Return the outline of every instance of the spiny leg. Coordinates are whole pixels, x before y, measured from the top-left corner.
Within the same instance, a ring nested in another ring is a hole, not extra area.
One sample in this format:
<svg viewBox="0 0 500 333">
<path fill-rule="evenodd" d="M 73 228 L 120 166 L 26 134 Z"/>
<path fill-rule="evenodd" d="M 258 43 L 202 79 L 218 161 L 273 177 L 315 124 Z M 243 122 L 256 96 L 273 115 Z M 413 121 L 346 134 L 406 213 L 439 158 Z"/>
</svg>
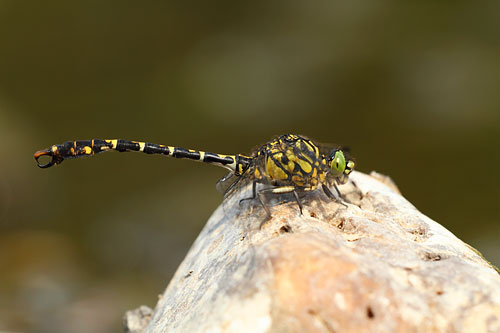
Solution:
<svg viewBox="0 0 500 333">
<path fill-rule="evenodd" d="M 336 184 L 337 183 L 333 183 L 333 185 L 338 194 L 340 199 L 342 199 L 342 201 L 347 202 L 351 204 L 352 204 L 352 202 L 348 200 L 348 199 L 344 197 L 338 188 Z M 359 189 L 356 184 L 353 180 L 350 180 L 354 186 L 355 188 Z"/>
<path fill-rule="evenodd" d="M 294 186 L 282 186 L 284 187 L 280 187 L 268 189 L 264 189 L 257 192 L 257 196 L 258 196 L 261 203 L 267 211 L 269 211 L 268 209 L 263 203 L 260 196 L 266 193 L 281 194 L 289 193 L 293 193 L 295 199 L 298 205 L 300 210 L 300 214 L 302 215 L 302 211 L 303 207 L 299 197 L 296 191 Z"/>
<path fill-rule="evenodd" d="M 244 201 L 248 200 L 252 200 L 256 198 L 260 201 L 259 202 L 265 210 L 269 218 L 272 216 L 269 209 L 264 203 L 262 199 L 262 195 L 269 192 L 275 194 L 279 194 L 292 193 L 299 207 L 300 213 L 302 216 L 303 212 L 303 206 L 294 186 L 285 186 L 274 188 L 268 189 L 264 189 L 257 191 L 256 187 L 257 181 L 254 181 L 252 185 L 252 196 L 248 198 L 240 199 L 240 205 Z"/>
<path fill-rule="evenodd" d="M 336 183 L 333 183 L 333 186 L 337 193 L 339 198 L 340 198 L 340 199 L 345 201 L 345 200 L 337 186 Z"/>
<path fill-rule="evenodd" d="M 264 203 L 262 199 L 261 194 L 267 190 L 262 190 L 258 192 L 257 193 L 257 197 L 260 203 L 264 209 L 267 215 L 266 221 L 272 217 L 269 209 Z M 262 227 L 262 224 L 261 225 Z"/>
<path fill-rule="evenodd" d="M 260 204 L 261 204 L 265 211 L 268 219 L 271 218 L 271 214 L 269 209 L 264 203 L 260 195 L 261 192 L 265 192 L 266 190 L 257 191 L 257 185 L 258 181 L 256 180 L 254 180 L 252 184 L 252 196 L 247 198 L 244 198 L 239 201 L 240 206 L 242 202 L 249 200 L 253 200 L 257 198 Z"/>
<path fill-rule="evenodd" d="M 249 200 L 253 200 L 255 199 L 257 195 L 256 194 L 256 190 L 257 180 L 254 180 L 252 183 L 252 195 L 253 196 L 241 199 L 240 199 L 239 203 L 241 206 L 242 202 Z"/>
<path fill-rule="evenodd" d="M 296 191 L 294 189 L 292 192 L 295 198 L 297 203 L 299 206 L 300 211 L 300 215 L 303 215 L 303 207 L 299 197 Z"/>
<path fill-rule="evenodd" d="M 345 204 L 335 196 L 325 184 L 322 184 L 322 188 L 326 195 L 331 199 L 347 208 L 348 206 Z M 336 190 L 340 195 L 340 193 L 338 189 L 334 184 Z"/>
<path fill-rule="evenodd" d="M 296 191 L 296 190 L 295 186 L 284 186 L 280 187 L 271 189 L 271 192 L 277 194 L 292 193 L 299 207 L 300 213 L 302 216 L 303 212 L 303 207 L 299 197 Z"/>
<path fill-rule="evenodd" d="M 281 194 L 288 193 L 292 192 L 296 201 L 297 201 L 300 210 L 300 214 L 303 215 L 302 212 L 303 207 L 299 197 L 296 191 L 294 186 L 285 186 L 283 187 L 274 188 L 268 189 L 263 189 L 259 191 L 256 192 L 256 196 L 258 197 L 260 203 L 263 207 L 265 210 L 267 214 L 267 218 L 261 224 L 259 228 L 261 229 L 263 224 L 271 218 L 271 214 L 269 209 L 264 203 L 262 200 L 261 195 L 262 195 L 269 192 L 275 194 Z"/>
</svg>

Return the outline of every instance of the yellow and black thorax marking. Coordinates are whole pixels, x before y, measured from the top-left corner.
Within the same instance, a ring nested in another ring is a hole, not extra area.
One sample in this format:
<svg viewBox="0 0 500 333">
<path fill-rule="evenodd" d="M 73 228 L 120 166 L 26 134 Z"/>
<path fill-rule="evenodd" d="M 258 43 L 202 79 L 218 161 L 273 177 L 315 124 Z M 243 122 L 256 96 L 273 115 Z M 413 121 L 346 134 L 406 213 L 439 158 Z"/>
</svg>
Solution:
<svg viewBox="0 0 500 333">
<path fill-rule="evenodd" d="M 121 152 L 136 151 L 148 154 L 157 154 L 198 161 L 223 167 L 230 170 L 231 174 L 221 179 L 222 187 L 226 194 L 232 193 L 243 178 L 252 181 L 252 198 L 260 198 L 256 187 L 257 183 L 265 184 L 274 186 L 273 193 L 293 193 L 301 208 L 300 202 L 296 191 L 311 191 L 321 186 L 326 194 L 336 201 L 334 194 L 329 190 L 329 186 L 333 186 L 340 195 L 336 184 L 344 184 L 354 167 L 354 162 L 346 157 L 340 148 L 331 150 L 326 156 L 320 150 L 311 140 L 297 135 L 288 134 L 277 137 L 258 148 L 250 157 L 238 154 L 234 155 L 227 155 L 145 142 L 116 139 L 106 140 L 99 139 L 70 141 L 55 145 L 35 153 L 34 157 L 39 167 L 46 168 L 62 163 L 66 159 L 76 158 L 98 154 L 107 151 L 117 151 Z M 48 156 L 52 159 L 44 164 L 38 160 L 43 156 Z"/>
<path fill-rule="evenodd" d="M 257 150 L 253 157 L 254 161 L 252 167 L 253 177 L 261 182 L 268 183 L 277 186 L 293 186 L 298 189 L 305 190 L 313 190 L 317 188 L 319 184 L 324 183 L 327 170 L 327 163 L 324 156 L 320 152 L 318 147 L 311 141 L 305 138 L 295 135 L 283 135 L 267 143 Z"/>
</svg>

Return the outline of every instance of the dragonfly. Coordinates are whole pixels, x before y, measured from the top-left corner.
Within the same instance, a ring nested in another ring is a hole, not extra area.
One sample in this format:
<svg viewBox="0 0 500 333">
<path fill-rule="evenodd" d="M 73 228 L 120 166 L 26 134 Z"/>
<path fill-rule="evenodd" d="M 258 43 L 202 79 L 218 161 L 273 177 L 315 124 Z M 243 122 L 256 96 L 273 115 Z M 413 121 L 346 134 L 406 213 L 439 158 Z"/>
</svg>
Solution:
<svg viewBox="0 0 500 333">
<path fill-rule="evenodd" d="M 198 161 L 222 167 L 228 169 L 229 173 L 218 182 L 217 188 L 227 196 L 234 192 L 240 183 L 252 182 L 252 197 L 241 199 L 240 202 L 257 199 L 266 212 L 267 216 L 271 218 L 271 212 L 264 202 L 263 197 L 267 193 L 280 194 L 291 193 L 298 205 L 301 215 L 303 207 L 298 193 L 313 191 L 321 187 L 323 191 L 330 199 L 340 202 L 341 193 L 337 186 L 348 182 L 349 176 L 355 166 L 355 162 L 339 147 L 323 153 L 320 145 L 303 136 L 292 134 L 285 134 L 274 138 L 258 148 L 249 156 L 240 154 L 228 155 L 146 142 L 117 139 L 99 139 L 67 141 L 36 152 L 34 156 L 39 168 L 47 168 L 60 164 L 67 159 L 91 156 L 107 151 L 129 152 L 134 151 L 150 154 L 157 154 Z M 39 160 L 44 156 L 49 156 L 50 160 L 44 163 Z M 338 197 L 329 189 L 333 187 L 337 193 Z"/>
</svg>

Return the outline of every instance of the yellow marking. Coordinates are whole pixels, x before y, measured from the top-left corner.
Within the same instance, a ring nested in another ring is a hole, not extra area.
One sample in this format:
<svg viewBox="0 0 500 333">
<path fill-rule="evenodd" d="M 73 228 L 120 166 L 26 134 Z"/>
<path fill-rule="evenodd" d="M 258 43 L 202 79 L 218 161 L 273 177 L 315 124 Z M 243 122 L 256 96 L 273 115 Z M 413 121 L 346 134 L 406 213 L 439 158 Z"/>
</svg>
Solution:
<svg viewBox="0 0 500 333">
<path fill-rule="evenodd" d="M 255 168 L 254 175 L 256 179 L 261 179 L 261 175 L 259 169 L 257 168 Z"/>
<path fill-rule="evenodd" d="M 303 172 L 309 173 L 312 169 L 312 161 L 309 157 L 305 155 L 300 155 L 302 156 L 308 160 L 309 162 L 305 161 L 301 159 L 295 154 L 294 153 L 292 149 L 288 149 L 285 153 L 288 158 L 290 161 L 288 164 L 288 170 L 293 173 L 294 167 L 294 162 L 298 164 L 305 171 Z"/>
<path fill-rule="evenodd" d="M 301 140 L 302 145 L 299 147 L 301 147 L 305 146 L 307 149 L 308 150 L 315 153 L 315 151 L 314 147 L 310 142 L 302 141 Z"/>
<path fill-rule="evenodd" d="M 310 173 L 312 171 L 312 167 L 311 164 L 303 160 L 299 159 L 297 159 L 296 163 L 298 163 L 302 170 L 306 173 Z"/>
<path fill-rule="evenodd" d="M 203 151 L 198 152 L 200 153 L 200 161 L 204 161 L 203 160 L 205 156 L 205 152 Z"/>
<path fill-rule="evenodd" d="M 313 147 L 314 147 L 314 151 L 316 156 L 319 157 L 319 148 L 311 142 L 310 142 Z"/>
<path fill-rule="evenodd" d="M 311 164 L 313 163 L 313 160 L 308 156 L 304 154 L 301 154 L 301 157 L 305 158 L 307 161 L 308 162 Z"/>
<path fill-rule="evenodd" d="M 53 153 L 57 153 L 58 149 L 56 145 L 53 145 L 51 148 L 51 149 Z"/>
<path fill-rule="evenodd" d="M 83 149 L 85 154 L 88 155 L 94 154 L 93 153 L 92 148 L 88 146 L 85 146 Z"/>
<path fill-rule="evenodd" d="M 144 151 L 145 146 L 145 142 L 136 142 L 138 143 L 140 148 L 139 151 L 142 152 Z"/>
<path fill-rule="evenodd" d="M 293 148 L 292 150 L 291 148 L 286 150 L 285 154 L 290 161 L 294 161 L 296 160 L 296 156 L 293 152 Z"/>
<path fill-rule="evenodd" d="M 273 193 L 287 193 L 291 192 L 295 190 L 295 187 L 293 186 L 282 186 L 284 187 L 279 187 L 272 190 Z"/>
<path fill-rule="evenodd" d="M 295 185 L 300 186 L 304 186 L 304 179 L 301 177 L 297 175 L 293 175 L 295 176 L 292 176 L 292 181 Z"/>
<path fill-rule="evenodd" d="M 112 139 L 114 140 L 104 140 L 108 143 L 111 143 L 112 145 L 112 149 L 116 149 L 117 145 L 117 141 L 119 140 L 115 139 Z"/>
<path fill-rule="evenodd" d="M 319 181 L 322 183 L 326 182 L 325 181 L 325 173 L 323 172 L 319 174 Z"/>
<path fill-rule="evenodd" d="M 316 179 L 317 175 L 317 168 L 314 168 L 312 174 L 312 178 L 315 179 Z"/>
<path fill-rule="evenodd" d="M 277 166 L 271 158 L 267 159 L 266 167 L 266 171 L 268 175 L 269 175 L 271 179 L 280 180 L 284 180 L 288 179 L 288 175 L 280 168 Z"/>
<path fill-rule="evenodd" d="M 236 157 L 234 155 L 232 155 L 228 157 L 231 157 L 233 162 L 231 164 L 223 165 L 225 167 L 233 171 L 237 170 L 236 169 Z M 227 157 L 229 155 L 218 155 L 221 156 Z"/>
<path fill-rule="evenodd" d="M 73 156 L 76 155 L 75 150 L 72 146 L 70 149 L 70 151 Z"/>
<path fill-rule="evenodd" d="M 111 149 L 107 146 L 102 146 L 101 148 L 101 152 L 102 151 L 110 150 Z"/>
<path fill-rule="evenodd" d="M 170 152 L 170 154 L 174 154 L 173 153 L 175 149 L 176 148 L 172 146 L 168 146 L 168 148 Z"/>
<path fill-rule="evenodd" d="M 94 148 L 94 139 L 92 139 L 91 142 L 91 147 Z"/>
<path fill-rule="evenodd" d="M 272 147 L 270 150 L 271 154 L 275 154 L 280 152 L 280 149 L 277 147 Z"/>
</svg>

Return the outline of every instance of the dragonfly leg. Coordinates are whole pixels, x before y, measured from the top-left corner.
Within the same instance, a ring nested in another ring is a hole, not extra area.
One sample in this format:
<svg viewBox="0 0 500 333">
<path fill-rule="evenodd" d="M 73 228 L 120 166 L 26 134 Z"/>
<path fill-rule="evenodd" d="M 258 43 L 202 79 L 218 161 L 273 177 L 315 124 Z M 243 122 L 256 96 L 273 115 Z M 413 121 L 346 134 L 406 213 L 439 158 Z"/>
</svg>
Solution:
<svg viewBox="0 0 500 333">
<path fill-rule="evenodd" d="M 253 196 L 241 199 L 240 198 L 239 204 L 241 205 L 244 201 L 253 200 L 257 197 L 256 192 L 257 181 L 255 179 L 252 184 L 252 195 Z"/>
<path fill-rule="evenodd" d="M 333 186 L 337 193 L 339 198 L 344 201 L 345 201 L 344 196 L 343 198 L 342 194 L 335 183 L 333 183 Z"/>
<path fill-rule="evenodd" d="M 299 207 L 300 213 L 302 216 L 303 207 L 300 199 L 296 191 L 296 188 L 293 186 L 284 186 L 276 188 L 269 190 L 273 193 L 277 194 L 292 193 Z"/>
<path fill-rule="evenodd" d="M 347 208 L 348 206 L 342 202 L 342 198 L 338 189 L 334 183 L 334 187 L 339 195 L 339 198 L 336 197 L 324 183 L 322 186 L 323 190 L 327 196 L 331 199 Z"/>
</svg>

